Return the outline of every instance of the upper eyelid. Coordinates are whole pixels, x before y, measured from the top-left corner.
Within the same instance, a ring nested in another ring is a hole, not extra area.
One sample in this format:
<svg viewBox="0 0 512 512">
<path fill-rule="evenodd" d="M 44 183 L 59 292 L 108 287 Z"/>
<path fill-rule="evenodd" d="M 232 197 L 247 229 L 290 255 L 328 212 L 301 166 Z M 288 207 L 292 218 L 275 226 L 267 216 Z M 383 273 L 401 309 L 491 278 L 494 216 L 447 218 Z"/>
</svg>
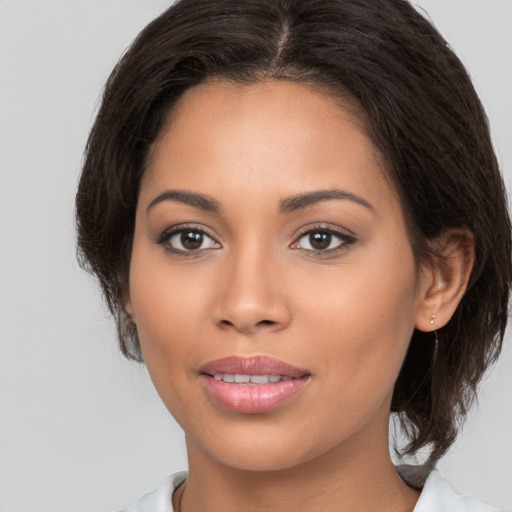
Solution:
<svg viewBox="0 0 512 512">
<path fill-rule="evenodd" d="M 181 224 L 178 224 L 165 229 L 160 233 L 155 243 L 162 243 L 167 240 L 168 240 L 175 234 L 185 230 L 198 231 L 212 239 L 217 243 L 221 244 L 219 237 L 212 233 L 212 229 L 211 231 L 210 228 L 203 226 L 199 226 L 195 224 L 191 223 L 185 223 Z"/>
<path fill-rule="evenodd" d="M 318 258 L 321 255 L 327 256 L 328 254 L 332 256 L 346 249 L 357 241 L 355 234 L 351 231 L 338 226 L 336 227 L 316 224 L 315 226 L 304 227 L 294 238 L 289 247 L 294 250 L 301 251 L 307 253 L 313 253 L 318 254 Z M 321 232 L 323 231 L 333 235 L 339 239 L 339 244 L 335 247 L 330 249 L 320 250 L 305 249 L 305 248 L 298 246 L 301 240 L 309 234 L 313 232 Z"/>
<path fill-rule="evenodd" d="M 349 229 L 338 226 L 334 226 L 329 223 L 316 223 L 312 225 L 305 226 L 298 231 L 294 237 L 294 241 L 309 233 L 316 231 L 325 231 L 337 235 L 344 237 L 356 238 L 355 233 Z"/>
</svg>

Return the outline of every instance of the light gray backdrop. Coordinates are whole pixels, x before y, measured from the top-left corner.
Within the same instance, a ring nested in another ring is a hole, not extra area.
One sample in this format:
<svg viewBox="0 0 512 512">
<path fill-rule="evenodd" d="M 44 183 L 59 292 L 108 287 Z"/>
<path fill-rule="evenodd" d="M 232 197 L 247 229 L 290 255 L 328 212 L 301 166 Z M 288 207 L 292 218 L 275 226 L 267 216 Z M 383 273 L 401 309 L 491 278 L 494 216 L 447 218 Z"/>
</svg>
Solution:
<svg viewBox="0 0 512 512">
<path fill-rule="evenodd" d="M 73 202 L 83 147 L 104 81 L 116 61 L 138 31 L 170 2 L 159 0 L 1 0 L 0 5 L 0 381 L 0 511 L 5 512 L 104 512 L 125 507 L 169 474 L 186 466 L 183 436 L 160 403 L 143 368 L 122 360 L 116 350 L 114 331 L 93 280 L 79 270 L 74 257 Z M 496 149 L 508 183 L 512 188 L 512 0 L 424 0 L 416 2 L 423 6 L 468 67 L 490 116 Z M 440 466 L 458 491 L 470 493 L 503 506 L 512 507 L 512 349 L 509 335 L 501 362 L 482 386 L 479 408 L 472 413 L 463 435 Z"/>
</svg>

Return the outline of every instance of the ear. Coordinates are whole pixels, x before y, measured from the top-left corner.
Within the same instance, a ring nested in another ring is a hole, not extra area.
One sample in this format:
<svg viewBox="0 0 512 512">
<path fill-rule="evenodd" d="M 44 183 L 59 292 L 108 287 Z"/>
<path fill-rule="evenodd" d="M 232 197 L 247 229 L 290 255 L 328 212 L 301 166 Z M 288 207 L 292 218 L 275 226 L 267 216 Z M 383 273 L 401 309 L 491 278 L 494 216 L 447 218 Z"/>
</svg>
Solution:
<svg viewBox="0 0 512 512">
<path fill-rule="evenodd" d="M 415 321 L 415 327 L 421 331 L 433 331 L 446 325 L 454 313 L 466 290 L 474 261 L 474 249 L 475 245 L 473 233 L 466 228 L 454 228 L 448 230 L 433 242 L 434 256 L 422 267 L 421 282 L 419 300 Z"/>
</svg>

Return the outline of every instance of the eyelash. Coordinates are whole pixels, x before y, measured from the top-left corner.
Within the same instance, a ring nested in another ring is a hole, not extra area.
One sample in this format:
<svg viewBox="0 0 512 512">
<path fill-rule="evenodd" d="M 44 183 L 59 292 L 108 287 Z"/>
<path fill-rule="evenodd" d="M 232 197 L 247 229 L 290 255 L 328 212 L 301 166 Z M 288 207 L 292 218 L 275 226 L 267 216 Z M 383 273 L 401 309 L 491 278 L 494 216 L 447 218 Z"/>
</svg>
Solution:
<svg viewBox="0 0 512 512">
<path fill-rule="evenodd" d="M 317 225 L 301 230 L 289 248 L 311 254 L 312 252 L 316 257 L 331 256 L 337 254 L 356 242 L 356 238 L 342 231 L 323 225 Z M 177 255 L 186 257 L 197 256 L 210 249 L 217 249 L 221 247 L 214 237 L 205 230 L 194 225 L 182 225 L 175 226 L 163 232 L 157 240 L 157 244 L 164 246 L 165 250 Z M 180 249 L 174 247 L 168 243 L 174 236 L 186 233 L 186 232 L 198 234 L 203 237 L 202 242 L 204 244 L 204 237 L 208 238 L 212 241 L 211 247 L 190 250 Z M 299 246 L 300 241 L 306 237 L 315 233 L 322 233 L 338 239 L 339 243 L 334 247 L 323 249 L 305 249 Z"/>
<path fill-rule="evenodd" d="M 205 230 L 194 225 L 182 225 L 178 226 L 175 226 L 163 232 L 155 243 L 164 246 L 165 250 L 179 256 L 189 257 L 192 256 L 197 256 L 206 250 L 219 248 L 220 244 L 216 241 L 214 237 Z M 176 249 L 178 248 L 173 247 L 168 243 L 174 236 L 186 233 L 195 233 L 208 238 L 219 247 L 214 247 L 192 250 Z"/>
<path fill-rule="evenodd" d="M 324 257 L 336 255 L 340 252 L 346 250 L 348 247 L 356 242 L 356 238 L 340 230 L 324 225 L 317 224 L 312 227 L 305 228 L 296 238 L 296 241 L 291 244 L 291 249 L 300 250 L 311 255 L 312 252 L 317 257 Z M 315 233 L 319 233 L 326 234 L 339 240 L 339 242 L 335 247 L 324 249 L 305 249 L 298 246 L 300 241 L 306 237 L 310 236 Z"/>
</svg>

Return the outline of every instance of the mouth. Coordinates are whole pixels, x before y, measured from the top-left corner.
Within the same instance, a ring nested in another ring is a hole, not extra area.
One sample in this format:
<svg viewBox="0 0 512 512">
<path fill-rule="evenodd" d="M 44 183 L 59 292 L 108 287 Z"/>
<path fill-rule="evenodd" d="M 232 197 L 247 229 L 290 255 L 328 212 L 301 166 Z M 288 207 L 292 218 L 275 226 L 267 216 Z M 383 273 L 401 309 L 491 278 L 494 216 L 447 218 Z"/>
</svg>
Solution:
<svg viewBox="0 0 512 512">
<path fill-rule="evenodd" d="M 207 363 L 200 371 L 208 396 L 218 405 L 232 411 L 248 414 L 262 413 L 276 409 L 286 403 L 302 391 L 312 375 L 306 370 L 295 367 L 277 359 L 264 356 L 244 357 L 232 356 Z"/>
<path fill-rule="evenodd" d="M 226 373 L 217 373 L 213 375 L 214 379 L 228 383 L 243 384 L 254 384 L 258 385 L 293 380 L 291 377 L 280 375 L 271 374 L 261 375 L 232 374 Z"/>
</svg>

